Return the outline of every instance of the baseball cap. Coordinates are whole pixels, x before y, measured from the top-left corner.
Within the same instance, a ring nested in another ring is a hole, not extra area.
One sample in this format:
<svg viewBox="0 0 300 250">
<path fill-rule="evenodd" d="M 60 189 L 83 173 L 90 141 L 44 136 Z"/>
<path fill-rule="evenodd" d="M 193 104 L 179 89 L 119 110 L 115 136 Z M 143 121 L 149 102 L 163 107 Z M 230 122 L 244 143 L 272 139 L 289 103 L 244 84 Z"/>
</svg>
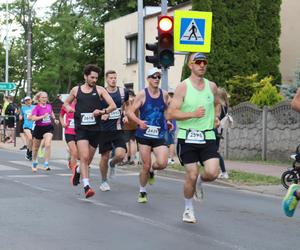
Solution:
<svg viewBox="0 0 300 250">
<path fill-rule="evenodd" d="M 161 72 L 158 68 L 154 67 L 155 68 L 152 68 L 147 71 L 147 76 L 146 74 L 147 78 L 155 74 L 156 73 L 161 73 Z"/>
<path fill-rule="evenodd" d="M 195 54 L 194 55 L 192 59 L 192 61 L 201 60 L 208 60 L 207 56 L 204 54 L 200 52 L 199 52 Z"/>
<path fill-rule="evenodd" d="M 31 100 L 31 97 L 29 96 L 27 96 L 22 100 L 26 101 L 27 100 Z"/>
<path fill-rule="evenodd" d="M 174 89 L 170 87 L 169 89 L 168 87 L 168 93 L 170 94 L 174 94 Z"/>
</svg>

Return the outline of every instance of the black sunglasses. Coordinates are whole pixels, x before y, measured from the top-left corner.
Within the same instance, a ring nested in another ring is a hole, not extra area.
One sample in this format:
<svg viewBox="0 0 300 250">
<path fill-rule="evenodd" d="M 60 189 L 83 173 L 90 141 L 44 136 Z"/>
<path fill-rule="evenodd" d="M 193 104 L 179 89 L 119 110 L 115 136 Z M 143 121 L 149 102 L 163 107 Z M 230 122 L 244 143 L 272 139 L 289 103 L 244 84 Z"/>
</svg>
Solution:
<svg viewBox="0 0 300 250">
<path fill-rule="evenodd" d="M 156 75 L 151 75 L 150 78 L 155 79 L 156 79 L 160 80 L 161 78 L 162 77 L 158 75 L 154 76 Z"/>
<path fill-rule="evenodd" d="M 203 60 L 199 59 L 191 62 L 194 64 L 201 65 L 203 63 L 205 65 L 209 64 L 208 63 L 208 61 L 207 60 Z"/>
</svg>

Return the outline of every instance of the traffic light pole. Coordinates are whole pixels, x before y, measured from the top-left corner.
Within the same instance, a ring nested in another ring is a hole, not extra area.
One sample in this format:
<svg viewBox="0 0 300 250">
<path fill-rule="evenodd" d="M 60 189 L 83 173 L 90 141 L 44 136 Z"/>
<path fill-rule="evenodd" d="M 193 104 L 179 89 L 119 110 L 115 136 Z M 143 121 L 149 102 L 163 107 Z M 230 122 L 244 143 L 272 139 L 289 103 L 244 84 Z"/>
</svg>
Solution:
<svg viewBox="0 0 300 250">
<path fill-rule="evenodd" d="M 145 84 L 144 65 L 145 65 L 144 58 L 144 33 L 144 17 L 143 4 L 143 0 L 138 0 L 138 83 L 139 91 L 145 88 Z"/>
<path fill-rule="evenodd" d="M 161 86 L 163 90 L 164 88 L 164 90 L 168 91 L 168 69 L 163 67 L 162 68 L 161 73 L 162 73 Z M 166 15 L 167 13 L 168 0 L 161 0 L 161 11 L 162 15 Z"/>
</svg>

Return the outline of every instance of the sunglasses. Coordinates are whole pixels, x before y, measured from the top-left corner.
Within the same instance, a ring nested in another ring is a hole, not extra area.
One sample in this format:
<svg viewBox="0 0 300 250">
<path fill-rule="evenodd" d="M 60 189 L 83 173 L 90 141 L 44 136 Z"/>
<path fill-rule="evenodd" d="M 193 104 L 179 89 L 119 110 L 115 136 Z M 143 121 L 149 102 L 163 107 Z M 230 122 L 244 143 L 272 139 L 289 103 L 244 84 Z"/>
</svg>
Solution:
<svg viewBox="0 0 300 250">
<path fill-rule="evenodd" d="M 161 78 L 162 77 L 158 75 L 154 76 L 156 75 L 153 75 L 149 77 L 152 79 L 156 79 L 160 80 Z"/>
<path fill-rule="evenodd" d="M 190 62 L 193 64 L 201 65 L 203 63 L 205 65 L 209 64 L 208 63 L 208 61 L 206 60 L 197 60 Z"/>
</svg>

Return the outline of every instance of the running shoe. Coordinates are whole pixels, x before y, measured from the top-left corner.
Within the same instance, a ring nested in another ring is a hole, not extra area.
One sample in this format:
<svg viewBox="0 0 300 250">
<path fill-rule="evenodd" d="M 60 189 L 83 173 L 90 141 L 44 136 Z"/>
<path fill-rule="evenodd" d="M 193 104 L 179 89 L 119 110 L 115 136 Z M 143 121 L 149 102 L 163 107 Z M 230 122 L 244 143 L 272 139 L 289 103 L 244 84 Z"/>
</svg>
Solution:
<svg viewBox="0 0 300 250">
<path fill-rule="evenodd" d="M 147 203 L 148 199 L 147 201 L 147 193 L 145 192 L 140 192 L 138 198 L 138 203 Z"/>
<path fill-rule="evenodd" d="M 77 171 L 79 167 L 80 166 L 77 166 L 72 169 L 71 183 L 73 186 L 77 186 L 80 182 L 80 172 L 78 173 Z"/>
<path fill-rule="evenodd" d="M 88 185 L 84 187 L 85 195 L 86 198 L 88 198 L 92 197 L 95 193 L 92 188 L 91 189 L 89 185 Z"/>
<path fill-rule="evenodd" d="M 36 162 L 32 162 L 32 172 L 37 172 L 37 167 L 38 163 Z"/>
<path fill-rule="evenodd" d="M 44 170 L 46 171 L 50 171 L 51 170 L 49 166 L 49 164 L 50 163 L 46 162 L 44 164 Z"/>
<path fill-rule="evenodd" d="M 24 150 L 28 148 L 26 147 L 28 146 L 24 145 L 20 148 L 18 149 L 20 150 Z"/>
<path fill-rule="evenodd" d="M 204 195 L 204 191 L 203 190 L 201 177 L 202 176 L 198 175 L 196 186 L 196 189 L 194 194 L 194 198 L 196 201 L 200 201 L 203 200 Z"/>
<path fill-rule="evenodd" d="M 155 182 L 155 176 L 154 171 L 149 171 L 149 176 L 148 181 L 149 185 L 153 185 Z"/>
<path fill-rule="evenodd" d="M 195 218 L 193 209 L 189 208 L 186 208 L 183 214 L 182 220 L 184 221 L 182 222 L 192 223 L 196 223 L 196 218 Z"/>
<path fill-rule="evenodd" d="M 283 210 L 286 216 L 291 217 L 293 216 L 299 200 L 298 200 L 294 194 L 295 192 L 296 191 L 300 189 L 300 185 L 294 184 L 292 184 L 289 188 L 283 200 L 282 205 Z"/>
<path fill-rule="evenodd" d="M 218 177 L 218 179 L 229 179 L 229 176 L 227 172 L 221 172 Z"/>
<path fill-rule="evenodd" d="M 109 191 L 110 191 L 110 187 L 108 183 L 105 181 L 103 181 L 100 186 L 100 190 L 104 192 Z"/>
<path fill-rule="evenodd" d="M 110 167 L 109 177 L 112 178 L 114 177 L 116 173 L 115 172 L 115 165 L 113 165 L 112 160 L 113 159 L 109 159 L 108 163 L 109 169 Z"/>
</svg>

